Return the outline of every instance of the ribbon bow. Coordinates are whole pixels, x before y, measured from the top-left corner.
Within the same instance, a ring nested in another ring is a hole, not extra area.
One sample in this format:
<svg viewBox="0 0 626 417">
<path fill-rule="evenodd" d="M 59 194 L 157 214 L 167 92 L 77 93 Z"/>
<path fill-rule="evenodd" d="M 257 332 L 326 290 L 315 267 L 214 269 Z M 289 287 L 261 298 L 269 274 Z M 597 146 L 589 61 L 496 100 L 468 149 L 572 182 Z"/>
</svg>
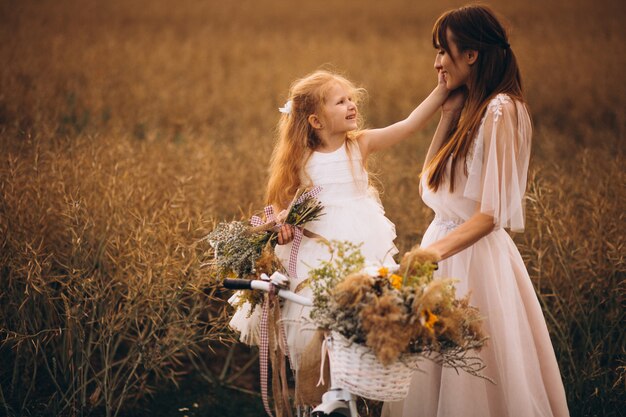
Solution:
<svg viewBox="0 0 626 417">
<path fill-rule="evenodd" d="M 299 250 L 303 235 L 314 238 L 322 238 L 322 237 L 305 229 L 301 226 L 294 226 L 294 236 L 290 253 L 288 268 L 288 272 L 290 277 L 297 280 L 298 278 L 296 270 Z M 261 230 L 269 230 L 283 225 L 278 223 L 275 216 L 273 207 L 271 205 L 264 208 L 266 220 L 265 222 L 258 216 L 252 216 L 250 221 L 253 226 Z M 318 195 L 321 191 L 323 187 L 317 186 L 293 199 L 287 211 L 289 213 L 293 207 L 295 205 L 299 204 L 307 198 L 314 197 Z"/>
<path fill-rule="evenodd" d="M 285 104 L 284 106 L 279 108 L 279 112 L 285 114 L 290 115 L 292 112 L 293 101 L 292 100 L 288 100 Z"/>
<path fill-rule="evenodd" d="M 259 216 L 253 215 L 250 220 L 250 222 L 253 227 L 257 227 L 267 225 L 273 222 L 272 227 L 277 224 L 276 223 L 273 207 L 271 205 L 264 208 L 264 212 L 266 219 L 265 223 Z"/>
</svg>

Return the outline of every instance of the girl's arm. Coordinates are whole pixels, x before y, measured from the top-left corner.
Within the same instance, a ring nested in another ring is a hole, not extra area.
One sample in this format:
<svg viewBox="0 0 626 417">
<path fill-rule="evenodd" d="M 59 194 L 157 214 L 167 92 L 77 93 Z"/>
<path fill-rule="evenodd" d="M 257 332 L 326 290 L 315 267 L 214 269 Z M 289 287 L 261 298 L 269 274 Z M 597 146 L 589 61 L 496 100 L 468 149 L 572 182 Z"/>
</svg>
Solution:
<svg viewBox="0 0 626 417">
<path fill-rule="evenodd" d="M 494 228 L 494 217 L 478 212 L 457 228 L 444 237 L 424 249 L 434 252 L 442 260 L 447 258 L 467 248 L 475 243 L 483 237 L 489 234 Z"/>
<path fill-rule="evenodd" d="M 370 153 L 380 151 L 408 138 L 424 127 L 429 118 L 438 110 L 448 96 L 448 91 L 443 84 L 438 84 L 428 97 L 405 119 L 384 128 L 374 129 L 364 131 L 359 138 L 359 144 L 364 157 Z"/>
</svg>

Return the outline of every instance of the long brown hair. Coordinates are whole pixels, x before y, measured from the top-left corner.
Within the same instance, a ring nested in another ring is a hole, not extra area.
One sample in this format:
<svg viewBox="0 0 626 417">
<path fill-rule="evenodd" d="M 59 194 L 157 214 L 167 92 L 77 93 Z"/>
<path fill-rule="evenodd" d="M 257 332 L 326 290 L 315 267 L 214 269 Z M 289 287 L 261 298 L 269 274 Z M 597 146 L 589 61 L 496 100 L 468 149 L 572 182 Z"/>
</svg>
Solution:
<svg viewBox="0 0 626 417">
<path fill-rule="evenodd" d="M 266 195 L 267 203 L 274 205 L 278 208 L 286 208 L 290 200 L 301 185 L 301 172 L 312 152 L 323 144 L 308 120 L 309 115 L 318 113 L 325 102 L 327 95 L 334 83 L 338 83 L 351 93 L 352 101 L 358 104 L 366 91 L 357 87 L 350 81 L 337 73 L 326 70 L 318 70 L 296 81 L 290 86 L 289 97 L 291 104 L 291 112 L 282 115 L 278 124 L 278 141 L 274 149 L 270 164 L 270 175 Z M 346 136 L 346 140 L 353 141 L 358 132 L 352 132 Z"/>
<path fill-rule="evenodd" d="M 507 33 L 492 11 L 487 7 L 480 5 L 470 5 L 446 12 L 435 23 L 432 33 L 433 46 L 444 50 L 452 57 L 447 35 L 449 29 L 451 39 L 461 53 L 470 50 L 478 51 L 477 59 L 471 67 L 468 84 L 468 95 L 457 126 L 451 131 L 446 141 L 423 171 L 427 173 L 427 183 L 430 188 L 436 191 L 445 179 L 447 164 L 451 158 L 450 183 L 450 192 L 454 190 L 455 173 L 457 164 L 461 161 L 465 165 L 466 157 L 477 132 L 490 100 L 498 94 L 504 93 L 523 103 L 522 82 L 516 58 L 509 44 Z M 463 167 L 467 175 L 467 166 Z"/>
</svg>

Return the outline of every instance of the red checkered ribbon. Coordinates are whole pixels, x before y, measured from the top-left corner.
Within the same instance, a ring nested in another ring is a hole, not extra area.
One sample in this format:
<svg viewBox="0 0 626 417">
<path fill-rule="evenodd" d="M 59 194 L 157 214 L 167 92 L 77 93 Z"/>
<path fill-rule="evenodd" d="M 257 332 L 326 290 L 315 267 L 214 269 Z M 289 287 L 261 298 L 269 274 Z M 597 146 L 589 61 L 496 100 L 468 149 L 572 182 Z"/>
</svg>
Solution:
<svg viewBox="0 0 626 417">
<path fill-rule="evenodd" d="M 294 279 L 297 279 L 297 264 L 299 248 L 302 241 L 303 233 L 303 227 L 293 227 L 294 236 L 290 253 L 288 268 L 289 276 Z M 268 206 L 264 208 L 265 222 L 258 216 L 252 216 L 250 223 L 255 227 L 272 222 L 276 220 L 272 206 Z M 317 196 L 321 191 L 323 187 L 317 186 L 302 194 L 290 204 L 288 211 L 290 211 L 293 206 L 299 204 L 307 198 Z M 277 226 L 281 226 L 278 223 Z"/>
<path fill-rule="evenodd" d="M 294 279 L 297 279 L 297 264 L 299 248 L 302 240 L 303 234 L 303 227 L 294 227 L 294 237 L 291 248 L 288 269 L 289 276 Z M 320 186 L 317 186 L 305 193 L 304 193 L 294 202 L 291 204 L 294 205 L 299 204 L 307 198 L 316 196 L 320 193 L 322 189 Z"/>
<path fill-rule="evenodd" d="M 278 320 L 273 330 L 279 334 L 270 334 L 270 316 L 276 314 L 280 318 L 280 306 L 276 299 L 277 292 L 280 287 L 269 281 L 270 284 L 268 294 L 265 299 L 262 306 L 261 320 L 259 325 L 260 335 L 259 351 L 260 371 L 260 380 L 262 400 L 265 410 L 270 417 L 273 417 L 270 409 L 268 392 L 269 384 L 269 359 L 271 354 L 270 349 L 271 345 L 270 341 L 270 337 L 279 345 L 272 348 L 282 350 L 283 355 L 288 357 L 291 363 L 284 327 L 282 321 Z M 275 358 L 271 360 L 273 368 L 277 366 L 281 375 L 278 379 L 272 378 L 272 384 L 281 384 L 281 378 L 283 384 L 288 380 L 280 362 L 274 363 Z M 283 395 L 283 402 L 288 396 L 285 385 L 282 385 Z M 291 412 L 287 410 L 287 415 L 291 417 Z M 275 400 L 282 404 L 281 400 L 275 398 Z M 267 276 L 260 278 L 267 281 Z M 281 343 L 277 342 L 280 337 Z M 279 415 L 281 411 L 276 411 Z"/>
<path fill-rule="evenodd" d="M 269 403 L 268 393 L 269 357 L 269 315 L 276 293 L 276 286 L 270 283 L 270 290 L 263 304 L 260 325 L 260 350 L 259 354 L 260 364 L 260 379 L 262 399 L 265 410 L 270 417 L 273 417 Z M 293 278 L 297 278 L 296 270 L 299 247 L 303 236 L 303 227 L 294 227 L 294 238 L 290 252 L 289 267 L 289 275 Z M 276 220 L 275 218 L 272 205 L 264 208 L 264 213 L 266 217 L 265 223 L 258 215 L 251 218 L 251 224 L 256 227 Z M 318 195 L 322 188 L 318 186 L 303 194 L 289 205 L 289 211 L 296 204 L 301 203 L 304 199 Z M 285 332 L 281 322 L 278 327 L 284 348 L 285 355 L 289 357 L 288 345 Z"/>
<path fill-rule="evenodd" d="M 274 221 L 275 219 L 273 208 L 271 205 L 264 208 L 264 212 L 266 219 L 265 223 L 263 221 L 260 217 L 255 215 L 251 217 L 250 223 L 251 221 L 252 226 L 256 227 L 266 223 L 268 223 Z"/>
<path fill-rule="evenodd" d="M 270 291 L 263 304 L 260 326 L 260 376 L 262 399 L 265 410 L 270 417 L 273 417 L 269 404 L 268 395 L 268 367 L 269 345 L 269 331 L 268 322 L 270 306 L 273 300 L 275 291 L 275 286 L 270 283 Z"/>
</svg>

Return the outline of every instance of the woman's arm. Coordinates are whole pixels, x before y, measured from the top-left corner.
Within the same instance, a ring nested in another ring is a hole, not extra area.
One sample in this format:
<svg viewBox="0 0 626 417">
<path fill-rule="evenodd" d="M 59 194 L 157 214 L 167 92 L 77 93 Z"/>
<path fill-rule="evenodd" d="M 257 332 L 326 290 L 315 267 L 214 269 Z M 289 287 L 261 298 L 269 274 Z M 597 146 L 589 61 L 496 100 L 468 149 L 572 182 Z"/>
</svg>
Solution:
<svg viewBox="0 0 626 417">
<path fill-rule="evenodd" d="M 475 243 L 483 237 L 489 234 L 494 228 L 494 217 L 478 212 L 457 228 L 444 237 L 425 248 L 435 253 L 442 260 L 447 258 L 467 248 Z"/>
<path fill-rule="evenodd" d="M 407 118 L 384 128 L 374 129 L 364 131 L 359 138 L 359 143 L 364 159 L 371 153 L 380 151 L 412 136 L 419 130 L 423 128 L 426 123 L 443 103 L 448 95 L 448 91 L 443 84 L 439 84 L 424 101 L 415 108 Z"/>
</svg>

